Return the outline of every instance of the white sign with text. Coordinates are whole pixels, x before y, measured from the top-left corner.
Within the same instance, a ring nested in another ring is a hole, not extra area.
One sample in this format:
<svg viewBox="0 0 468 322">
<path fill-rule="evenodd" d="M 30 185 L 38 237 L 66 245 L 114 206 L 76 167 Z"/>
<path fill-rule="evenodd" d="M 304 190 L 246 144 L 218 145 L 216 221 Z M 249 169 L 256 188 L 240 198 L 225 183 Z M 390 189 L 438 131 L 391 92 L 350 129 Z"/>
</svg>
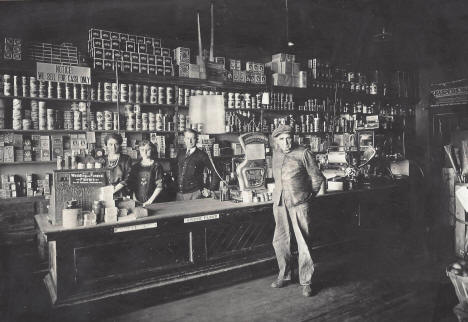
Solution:
<svg viewBox="0 0 468 322">
<path fill-rule="evenodd" d="M 91 85 L 91 71 L 89 67 L 85 67 L 64 65 L 37 62 L 37 79 L 40 81 L 47 81 L 68 83 L 79 84 Z"/>
</svg>

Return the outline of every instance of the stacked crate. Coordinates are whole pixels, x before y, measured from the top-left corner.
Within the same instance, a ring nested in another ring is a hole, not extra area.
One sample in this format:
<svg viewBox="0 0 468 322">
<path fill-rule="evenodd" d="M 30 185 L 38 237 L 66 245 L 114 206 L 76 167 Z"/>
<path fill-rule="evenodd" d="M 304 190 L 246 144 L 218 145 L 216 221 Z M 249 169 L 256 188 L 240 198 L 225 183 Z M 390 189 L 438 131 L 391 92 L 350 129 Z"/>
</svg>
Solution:
<svg viewBox="0 0 468 322">
<path fill-rule="evenodd" d="M 291 54 L 280 53 L 278 54 L 272 55 L 272 61 L 267 63 L 266 66 L 271 70 L 272 74 L 272 85 L 277 86 L 307 88 L 307 71 L 300 71 L 300 63 L 295 61 L 295 55 Z"/>
<path fill-rule="evenodd" d="M 35 42 L 31 42 L 28 46 L 28 59 L 38 62 L 51 63 L 65 65 L 78 66 L 78 51 L 77 47 L 70 43 L 63 43 L 59 45 L 50 44 L 50 43 Z"/>
<path fill-rule="evenodd" d="M 108 70 L 117 70 L 130 73 L 138 73 L 163 76 L 173 76 L 174 72 L 170 49 L 162 47 L 161 39 L 156 38 L 102 30 L 98 29 L 90 29 L 89 33 L 88 50 L 90 56 L 92 60 L 92 64 L 95 69 Z"/>
</svg>

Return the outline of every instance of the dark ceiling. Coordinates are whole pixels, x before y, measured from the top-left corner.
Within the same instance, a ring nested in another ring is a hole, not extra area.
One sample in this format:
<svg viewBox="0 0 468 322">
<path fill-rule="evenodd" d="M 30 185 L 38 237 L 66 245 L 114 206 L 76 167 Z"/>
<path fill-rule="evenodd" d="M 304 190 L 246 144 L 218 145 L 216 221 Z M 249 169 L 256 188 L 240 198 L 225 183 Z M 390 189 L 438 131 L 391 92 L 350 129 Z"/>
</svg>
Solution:
<svg viewBox="0 0 468 322">
<path fill-rule="evenodd" d="M 338 0 L 287 0 L 289 11 L 289 39 L 295 43 L 293 51 L 303 58 L 316 56 L 326 58 L 335 63 L 350 64 L 358 68 L 364 68 L 370 64 L 381 63 L 404 65 L 456 64 L 468 58 L 468 0 L 358 0 L 354 1 Z M 86 51 L 87 29 L 94 27 L 117 31 L 161 37 L 166 47 L 188 46 L 196 49 L 196 10 L 201 13 L 203 41 L 206 47 L 209 43 L 209 0 L 174 0 L 146 1 L 140 0 L 108 1 L 66 1 L 0 2 L 1 34 L 54 43 L 73 42 L 84 52 Z M 215 55 L 231 57 L 248 58 L 266 61 L 270 55 L 283 49 L 286 42 L 286 0 L 215 0 Z M 392 35 L 387 42 L 377 42 L 374 35 L 379 33 L 384 26 Z"/>
</svg>

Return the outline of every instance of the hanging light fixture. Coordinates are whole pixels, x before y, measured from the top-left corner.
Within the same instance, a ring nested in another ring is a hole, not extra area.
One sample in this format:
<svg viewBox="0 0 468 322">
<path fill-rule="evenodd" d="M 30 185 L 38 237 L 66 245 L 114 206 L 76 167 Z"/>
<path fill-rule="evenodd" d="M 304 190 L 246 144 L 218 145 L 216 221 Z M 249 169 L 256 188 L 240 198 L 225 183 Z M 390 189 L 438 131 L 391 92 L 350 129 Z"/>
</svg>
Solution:
<svg viewBox="0 0 468 322">
<path fill-rule="evenodd" d="M 392 37 L 393 36 L 392 33 L 387 31 L 384 25 L 381 32 L 373 35 L 373 38 L 375 42 L 384 42 L 389 41 Z"/>
<path fill-rule="evenodd" d="M 288 0 L 285 0 L 286 19 L 286 43 L 287 47 L 292 47 L 294 46 L 294 42 L 292 42 L 289 38 L 289 15 Z"/>
</svg>

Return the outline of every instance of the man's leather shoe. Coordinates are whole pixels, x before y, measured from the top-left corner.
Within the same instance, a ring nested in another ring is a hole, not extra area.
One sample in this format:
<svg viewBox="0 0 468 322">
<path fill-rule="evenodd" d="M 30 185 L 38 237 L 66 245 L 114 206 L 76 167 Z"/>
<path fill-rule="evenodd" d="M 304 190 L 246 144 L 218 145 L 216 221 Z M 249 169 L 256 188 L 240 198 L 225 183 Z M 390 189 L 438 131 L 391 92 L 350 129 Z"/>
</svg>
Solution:
<svg viewBox="0 0 468 322">
<path fill-rule="evenodd" d="M 272 282 L 271 287 L 274 288 L 281 288 L 288 285 L 291 281 L 290 280 L 278 279 L 276 281 Z"/>
<path fill-rule="evenodd" d="M 310 297 L 312 294 L 312 290 L 310 285 L 306 285 L 302 286 L 302 295 L 306 297 Z"/>
</svg>

